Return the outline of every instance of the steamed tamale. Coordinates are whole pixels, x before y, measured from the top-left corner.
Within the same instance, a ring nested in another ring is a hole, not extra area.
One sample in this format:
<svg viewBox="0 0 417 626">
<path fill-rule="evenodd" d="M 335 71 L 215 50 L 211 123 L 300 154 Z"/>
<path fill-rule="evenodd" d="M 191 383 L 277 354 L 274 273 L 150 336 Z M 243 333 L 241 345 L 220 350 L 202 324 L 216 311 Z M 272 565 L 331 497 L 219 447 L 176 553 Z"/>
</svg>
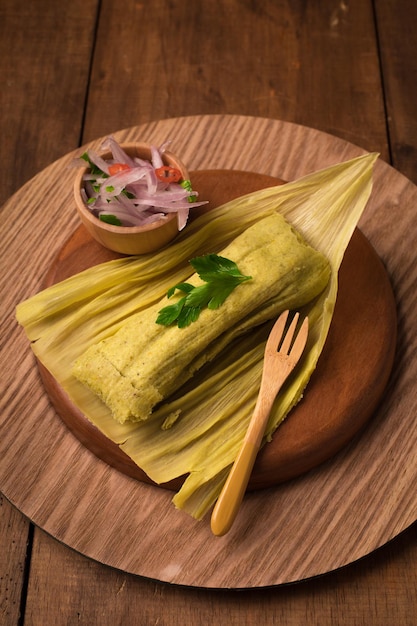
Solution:
<svg viewBox="0 0 417 626">
<path fill-rule="evenodd" d="M 221 252 L 222 256 L 233 260 L 242 272 L 252 278 L 232 292 L 218 310 L 203 309 L 197 321 L 184 328 L 162 326 L 156 323 L 159 310 L 180 296 L 162 300 L 131 317 L 116 334 L 92 346 L 76 360 L 73 370 L 74 375 L 100 397 L 111 410 L 114 418 L 119 422 L 144 420 L 150 416 L 155 406 L 175 391 L 208 361 L 212 360 L 237 335 L 276 316 L 284 309 L 300 307 L 314 299 L 327 285 L 330 275 L 330 265 L 326 258 L 310 246 L 281 215 L 274 213 L 250 227 L 234 240 Z M 193 274 L 188 282 L 196 286 L 202 282 L 198 274 Z"/>
</svg>

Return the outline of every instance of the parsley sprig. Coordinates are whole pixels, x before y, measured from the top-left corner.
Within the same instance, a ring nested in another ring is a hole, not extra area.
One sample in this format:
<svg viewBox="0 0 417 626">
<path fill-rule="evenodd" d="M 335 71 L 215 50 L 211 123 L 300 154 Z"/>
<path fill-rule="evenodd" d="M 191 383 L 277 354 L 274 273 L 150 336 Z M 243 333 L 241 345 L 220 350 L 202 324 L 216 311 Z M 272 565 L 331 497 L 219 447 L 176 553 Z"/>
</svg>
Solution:
<svg viewBox="0 0 417 626">
<path fill-rule="evenodd" d="M 210 254 L 192 259 L 190 263 L 204 283 L 198 287 L 186 282 L 177 284 L 168 290 L 167 297 L 171 298 L 177 290 L 186 294 L 174 304 L 169 305 L 160 310 L 155 323 L 167 326 L 175 324 L 180 328 L 184 328 L 197 320 L 203 308 L 216 309 L 220 307 L 235 288 L 240 284 L 251 279 L 251 276 L 246 276 L 241 273 L 236 263 L 224 257 L 214 254 Z"/>
</svg>

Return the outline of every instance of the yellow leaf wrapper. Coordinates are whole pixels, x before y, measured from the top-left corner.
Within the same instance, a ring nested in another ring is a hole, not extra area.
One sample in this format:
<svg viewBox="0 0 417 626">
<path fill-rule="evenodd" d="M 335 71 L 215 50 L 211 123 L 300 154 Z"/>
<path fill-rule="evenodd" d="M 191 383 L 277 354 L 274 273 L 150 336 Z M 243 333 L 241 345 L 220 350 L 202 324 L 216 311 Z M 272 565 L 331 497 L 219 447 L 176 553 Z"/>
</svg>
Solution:
<svg viewBox="0 0 417 626">
<path fill-rule="evenodd" d="M 140 422 L 117 422 L 106 405 L 89 389 L 73 376 L 72 369 L 75 362 L 89 347 L 113 336 L 133 316 L 159 303 L 171 286 L 187 279 L 190 273 L 188 259 L 211 252 L 220 252 L 249 227 L 275 212 L 279 213 L 304 237 L 308 244 L 327 258 L 331 267 L 331 277 L 324 291 L 300 312 L 309 315 L 310 327 L 309 337 L 302 364 L 279 395 L 271 414 L 265 437 L 267 442 L 291 409 L 300 399 L 322 351 L 331 321 L 337 294 L 338 272 L 346 248 L 371 193 L 373 167 L 377 154 L 368 154 L 309 175 L 290 183 L 256 192 L 230 202 L 197 219 L 184 230 L 173 245 L 156 254 L 119 259 L 92 268 L 45 290 L 18 305 L 16 315 L 32 344 L 33 351 L 88 419 L 121 448 L 158 484 L 188 474 L 182 488 L 173 498 L 175 505 L 200 520 L 214 503 L 240 446 L 255 404 L 260 382 L 264 345 L 268 332 L 266 324 L 234 341 L 209 365 L 204 367 L 179 393 L 157 407 L 151 418 Z"/>
<path fill-rule="evenodd" d="M 182 329 L 174 325 L 164 326 L 156 323 L 159 310 L 181 299 L 182 293 L 161 301 L 130 317 L 115 335 L 91 346 L 76 362 L 73 371 L 74 375 L 96 393 L 110 408 L 114 417 L 122 423 L 127 420 L 138 421 L 152 417 L 154 407 L 168 397 L 227 346 L 234 338 L 275 317 L 284 310 L 305 305 L 323 291 L 330 277 L 330 267 L 326 258 L 307 244 L 280 214 L 275 213 L 257 222 L 232 241 L 220 255 L 237 263 L 241 272 L 251 278 L 232 292 L 216 311 L 207 308 L 202 310 L 197 320 Z M 195 273 L 186 282 L 196 286 L 204 284 L 199 276 Z"/>
</svg>

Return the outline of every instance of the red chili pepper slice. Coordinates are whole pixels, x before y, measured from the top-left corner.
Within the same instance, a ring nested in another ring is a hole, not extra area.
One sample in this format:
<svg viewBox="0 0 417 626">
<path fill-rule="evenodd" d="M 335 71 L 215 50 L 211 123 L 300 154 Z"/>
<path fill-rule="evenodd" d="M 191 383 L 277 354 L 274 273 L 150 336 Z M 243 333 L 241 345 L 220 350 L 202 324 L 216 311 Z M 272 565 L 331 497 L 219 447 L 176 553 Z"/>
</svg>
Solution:
<svg viewBox="0 0 417 626">
<path fill-rule="evenodd" d="M 166 165 L 155 169 L 155 172 L 158 179 L 164 182 L 172 183 L 177 182 L 181 180 L 182 176 L 181 172 L 177 168 L 170 166 Z"/>
<path fill-rule="evenodd" d="M 109 165 L 109 175 L 112 176 L 122 171 L 130 169 L 129 165 L 125 163 L 116 163 Z"/>
</svg>

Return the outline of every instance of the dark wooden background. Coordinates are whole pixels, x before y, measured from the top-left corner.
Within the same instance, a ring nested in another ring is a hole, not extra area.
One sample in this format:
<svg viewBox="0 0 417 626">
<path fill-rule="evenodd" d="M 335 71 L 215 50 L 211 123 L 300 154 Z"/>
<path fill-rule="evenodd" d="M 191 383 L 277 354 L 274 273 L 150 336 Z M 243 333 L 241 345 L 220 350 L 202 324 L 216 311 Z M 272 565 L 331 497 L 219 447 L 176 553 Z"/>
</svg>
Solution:
<svg viewBox="0 0 417 626">
<path fill-rule="evenodd" d="M 282 119 L 322 130 L 375 152 L 417 184 L 417 60 L 415 38 L 417 3 L 413 0 L 320 0 L 311 3 L 306 0 L 77 0 L 61 3 L 45 0 L 1 0 L 0 9 L 0 205 L 41 169 L 82 143 L 117 130 L 159 119 L 194 114 L 243 114 Z M 273 624 L 334 626 L 415 625 L 417 612 L 417 525 L 411 527 L 393 542 L 355 564 L 321 578 L 286 587 L 240 592 L 185 589 L 139 578 L 101 566 L 68 549 L 34 527 L 0 495 L 0 623 L 7 625 L 91 624 L 189 625 L 218 624 L 237 625 Z M 2 213 L 2 226 L 7 227 L 8 216 Z"/>
</svg>

